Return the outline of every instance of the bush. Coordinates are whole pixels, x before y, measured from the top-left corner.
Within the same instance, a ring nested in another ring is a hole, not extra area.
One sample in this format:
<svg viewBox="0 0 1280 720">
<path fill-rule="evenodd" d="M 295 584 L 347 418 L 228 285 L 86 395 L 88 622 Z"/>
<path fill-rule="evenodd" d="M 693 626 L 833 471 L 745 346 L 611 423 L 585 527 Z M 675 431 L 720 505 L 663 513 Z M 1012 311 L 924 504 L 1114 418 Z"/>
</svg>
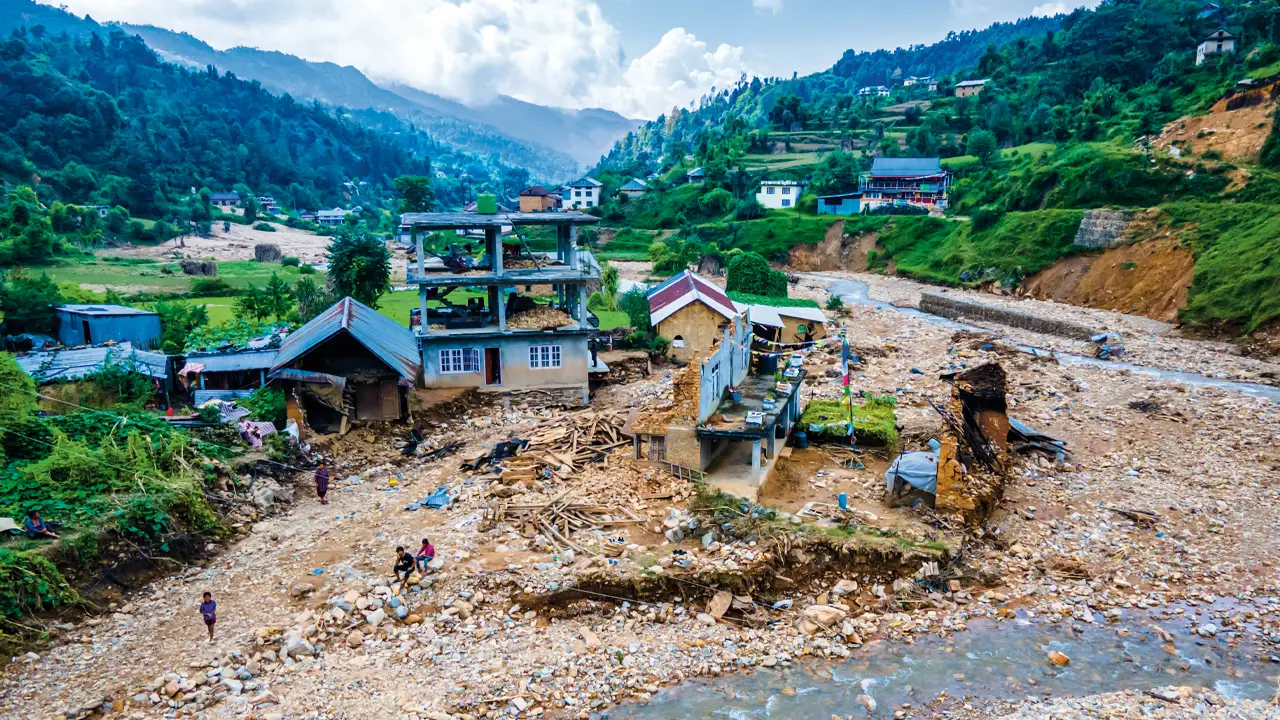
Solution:
<svg viewBox="0 0 1280 720">
<path fill-rule="evenodd" d="M 737 292 L 772 297 L 787 297 L 787 277 L 785 273 L 772 269 L 765 258 L 756 252 L 746 252 L 734 257 L 729 263 L 727 271 L 726 291 Z"/>
<path fill-rule="evenodd" d="M 651 322 L 647 294 L 643 289 L 636 287 L 619 296 L 619 309 L 628 315 L 631 326 L 635 327 L 637 332 L 647 335 L 650 330 Z"/>
<path fill-rule="evenodd" d="M 723 214 L 733 207 L 734 203 L 734 198 L 731 192 L 722 188 L 717 188 L 704 195 L 699 201 L 699 205 L 703 212 L 709 214 Z"/>
<path fill-rule="evenodd" d="M 740 201 L 735 209 L 734 216 L 736 220 L 741 221 L 753 220 L 762 218 L 766 215 L 767 209 L 754 198 L 748 198 Z"/>
<path fill-rule="evenodd" d="M 825 310 L 835 312 L 842 310 L 844 307 L 843 299 L 837 295 L 830 295 L 825 304 Z"/>
<path fill-rule="evenodd" d="M 587 309 L 594 313 L 608 310 L 608 303 L 604 295 L 600 292 L 594 292 L 589 295 L 587 302 Z"/>
<path fill-rule="evenodd" d="M 265 222 L 259 222 L 253 225 L 253 229 L 264 232 L 276 232 L 276 228 L 273 224 Z"/>
<path fill-rule="evenodd" d="M 304 264 L 299 267 L 299 275 L 310 275 L 316 273 L 316 269 L 312 265 L 308 264 Z"/>
<path fill-rule="evenodd" d="M 972 231 L 979 232 L 995 225 L 1001 214 L 998 210 L 990 206 L 983 206 L 974 211 L 971 215 Z"/>
<path fill-rule="evenodd" d="M 231 285 L 221 278 L 199 278 L 192 281 L 190 288 L 190 292 L 193 296 L 202 297 L 222 296 L 235 295 L 237 291 Z"/>
<path fill-rule="evenodd" d="M 650 347 L 651 352 L 658 355 L 666 355 L 670 348 L 670 341 L 666 338 L 659 336 L 655 336 L 652 341 Z"/>
<path fill-rule="evenodd" d="M 296 257 L 285 256 L 281 260 L 281 265 L 291 267 L 300 267 L 301 263 L 300 259 Z"/>
<path fill-rule="evenodd" d="M 286 397 L 283 390 L 269 387 L 265 387 L 257 390 L 247 398 L 237 401 L 239 406 L 250 411 L 250 417 L 256 421 L 272 422 L 277 428 L 282 430 L 286 421 Z"/>
</svg>

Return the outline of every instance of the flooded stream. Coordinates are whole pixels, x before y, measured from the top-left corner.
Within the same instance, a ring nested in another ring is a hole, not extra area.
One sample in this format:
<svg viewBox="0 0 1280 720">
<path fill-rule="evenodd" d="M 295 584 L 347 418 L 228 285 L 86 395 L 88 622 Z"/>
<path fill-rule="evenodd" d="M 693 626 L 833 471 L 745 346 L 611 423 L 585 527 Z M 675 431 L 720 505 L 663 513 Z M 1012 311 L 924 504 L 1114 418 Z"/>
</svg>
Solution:
<svg viewBox="0 0 1280 720">
<path fill-rule="evenodd" d="M 755 719 L 829 718 L 833 715 L 862 717 L 867 714 L 857 697 L 867 695 L 876 702 L 875 718 L 892 718 L 894 710 L 908 703 L 915 708 L 930 705 L 943 694 L 942 709 L 953 700 L 1017 700 L 1055 696 L 1076 696 L 1173 685 L 1212 690 L 1229 699 L 1267 699 L 1275 693 L 1280 668 L 1254 643 L 1226 637 L 1202 638 L 1190 633 L 1191 619 L 1150 618 L 1175 637 L 1169 644 L 1146 623 L 1147 617 L 1129 613 L 1124 623 L 1099 625 L 1078 623 L 1037 624 L 1025 619 L 1002 622 L 976 620 L 950 638 L 926 637 L 914 643 L 876 643 L 858 650 L 847 662 L 805 661 L 788 668 L 760 669 L 751 673 L 687 682 L 658 693 L 648 705 L 618 707 L 608 714 L 608 719 L 661 720 L 712 718 Z M 1067 667 L 1055 667 L 1046 660 L 1048 651 L 1063 652 L 1072 659 Z"/>
<path fill-rule="evenodd" d="M 1126 370 L 1135 374 L 1182 383 L 1194 387 L 1211 387 L 1239 392 L 1254 397 L 1260 397 L 1280 402 L 1280 387 L 1218 379 L 1199 374 L 1165 370 L 1144 366 L 1065 353 L 1059 353 L 1019 343 L 1007 338 L 1003 338 L 1025 353 L 1035 356 L 1051 356 L 1064 366 L 1080 366 L 1100 368 L 1114 371 Z M 985 333 L 998 338 L 990 329 L 958 322 L 912 308 L 901 308 L 886 302 L 870 299 L 867 283 L 855 280 L 834 280 L 828 287 L 829 292 L 840 297 L 845 304 L 873 307 L 923 319 L 944 328 Z"/>
</svg>

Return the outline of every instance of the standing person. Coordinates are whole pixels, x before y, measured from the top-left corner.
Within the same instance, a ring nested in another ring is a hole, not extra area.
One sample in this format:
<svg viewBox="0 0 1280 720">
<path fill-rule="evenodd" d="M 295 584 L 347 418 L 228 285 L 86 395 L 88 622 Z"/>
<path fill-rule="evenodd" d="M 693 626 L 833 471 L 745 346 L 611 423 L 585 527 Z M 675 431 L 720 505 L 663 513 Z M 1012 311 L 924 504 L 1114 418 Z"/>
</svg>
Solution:
<svg viewBox="0 0 1280 720">
<path fill-rule="evenodd" d="M 320 462 L 314 476 L 316 492 L 322 504 L 328 504 L 326 497 L 329 487 L 330 474 L 323 462 Z"/>
<path fill-rule="evenodd" d="M 213 642 L 214 638 L 214 627 L 216 623 L 216 602 L 213 600 L 210 591 L 203 592 L 202 601 L 199 608 L 204 622 L 207 628 L 209 642 Z"/>
<path fill-rule="evenodd" d="M 423 538 L 421 547 L 415 555 L 415 558 L 419 572 L 425 574 L 428 568 L 428 564 L 435 558 L 435 550 L 428 538 Z"/>
<path fill-rule="evenodd" d="M 406 585 L 410 576 L 413 572 L 416 564 L 414 556 L 405 551 L 404 546 L 397 546 L 396 550 L 397 560 L 393 570 L 396 580 L 401 581 L 402 588 Z"/>
</svg>

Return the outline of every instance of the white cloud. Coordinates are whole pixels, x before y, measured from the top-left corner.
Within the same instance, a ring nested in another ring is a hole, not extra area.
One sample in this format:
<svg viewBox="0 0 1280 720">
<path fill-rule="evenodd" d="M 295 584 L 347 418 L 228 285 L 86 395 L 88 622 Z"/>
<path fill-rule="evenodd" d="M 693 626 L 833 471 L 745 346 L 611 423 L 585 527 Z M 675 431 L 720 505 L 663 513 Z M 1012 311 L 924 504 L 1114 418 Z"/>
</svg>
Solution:
<svg viewBox="0 0 1280 720">
<path fill-rule="evenodd" d="M 784 0 L 753 0 L 752 4 L 755 9 L 764 11 L 768 11 L 775 15 L 782 12 Z"/>
<path fill-rule="evenodd" d="M 1070 9 L 1065 2 L 1046 2 L 1033 8 L 1030 13 L 1033 16 L 1053 16 L 1067 13 Z"/>
<path fill-rule="evenodd" d="M 289 53 L 314 61 L 326 61 L 355 66 L 376 80 L 393 81 L 477 104 L 500 93 L 541 104 L 569 107 L 605 107 L 633 117 L 654 117 L 674 105 L 689 103 L 714 86 L 725 87 L 744 71 L 742 48 L 725 45 L 712 49 L 682 28 L 673 28 L 647 53 L 627 63 L 618 30 L 608 22 L 594 0 L 261 0 L 41 0 L 66 5 L 72 11 L 100 20 L 149 24 L 189 33 L 219 49 L 243 45 Z M 781 6 L 781 0 L 754 0 L 758 3 Z"/>
</svg>

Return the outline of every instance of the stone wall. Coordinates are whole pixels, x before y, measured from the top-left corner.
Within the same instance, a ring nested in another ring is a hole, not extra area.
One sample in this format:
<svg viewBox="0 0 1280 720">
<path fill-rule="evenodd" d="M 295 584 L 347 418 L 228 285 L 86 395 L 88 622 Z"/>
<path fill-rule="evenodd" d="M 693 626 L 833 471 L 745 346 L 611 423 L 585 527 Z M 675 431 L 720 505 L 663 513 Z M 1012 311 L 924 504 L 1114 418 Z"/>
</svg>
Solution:
<svg viewBox="0 0 1280 720">
<path fill-rule="evenodd" d="M 1073 244 L 1078 247 L 1093 249 L 1109 248 L 1118 244 L 1131 219 L 1130 213 L 1126 211 L 1106 210 L 1087 210 L 1084 215 Z"/>
<path fill-rule="evenodd" d="M 985 321 L 1007 325 L 1046 334 L 1050 334 L 1080 340 L 1089 340 L 1098 330 L 1091 328 L 1063 321 L 1047 319 L 998 306 L 986 305 L 928 293 L 922 293 L 919 305 L 921 311 L 956 320 Z"/>
</svg>

